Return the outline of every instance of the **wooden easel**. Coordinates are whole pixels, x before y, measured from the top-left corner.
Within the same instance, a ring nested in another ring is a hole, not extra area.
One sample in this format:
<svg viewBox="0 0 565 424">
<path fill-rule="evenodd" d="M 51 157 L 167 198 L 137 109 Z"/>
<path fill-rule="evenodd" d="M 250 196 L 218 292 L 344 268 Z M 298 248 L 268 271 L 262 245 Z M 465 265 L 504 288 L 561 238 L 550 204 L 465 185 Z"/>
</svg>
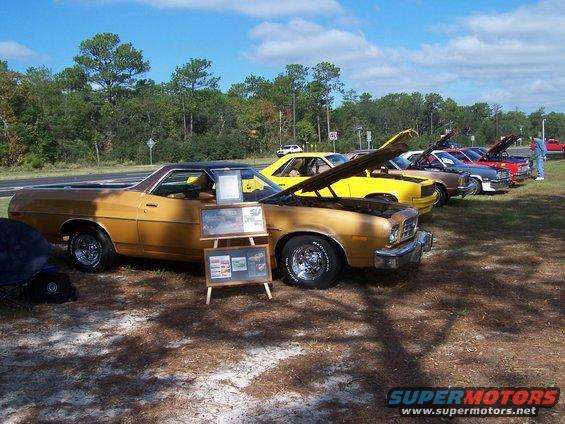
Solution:
<svg viewBox="0 0 565 424">
<path fill-rule="evenodd" d="M 206 305 L 209 305 L 211 301 L 212 290 L 214 286 L 208 284 L 207 290 Z M 216 249 L 219 247 L 219 242 L 221 239 L 229 241 L 228 242 L 237 237 L 227 238 L 223 237 L 222 239 L 218 238 L 214 239 L 214 243 L 213 248 Z M 269 282 L 264 282 L 263 285 L 268 297 L 271 301 L 272 297 L 272 294 L 269 286 Z M 217 286 L 228 286 L 250 284 L 254 283 L 238 282 L 233 283 L 224 283 Z M 255 242 L 254 237 L 247 237 L 251 246 L 256 246 Z M 269 261 L 268 256 L 266 259 L 268 263 Z M 242 237 L 238 237 L 236 238 L 244 238 Z"/>
</svg>

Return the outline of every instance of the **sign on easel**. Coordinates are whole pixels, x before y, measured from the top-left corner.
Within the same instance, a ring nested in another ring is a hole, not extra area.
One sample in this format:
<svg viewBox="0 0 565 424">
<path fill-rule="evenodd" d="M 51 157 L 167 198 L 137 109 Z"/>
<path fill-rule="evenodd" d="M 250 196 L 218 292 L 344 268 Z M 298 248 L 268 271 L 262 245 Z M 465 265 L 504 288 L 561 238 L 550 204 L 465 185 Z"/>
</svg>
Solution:
<svg viewBox="0 0 565 424">
<path fill-rule="evenodd" d="M 268 237 L 266 222 L 262 205 L 255 203 L 241 204 L 213 205 L 202 207 L 200 215 L 201 221 L 201 240 L 214 240 L 214 248 L 204 249 L 204 258 L 206 273 L 207 296 L 206 304 L 210 304 L 212 288 L 224 286 L 231 286 L 253 284 L 263 284 L 269 299 L 273 299 L 268 285 L 272 280 L 269 245 L 256 245 L 253 237 Z M 249 245 L 233 247 L 219 247 L 220 240 L 244 239 L 249 239 Z"/>
<path fill-rule="evenodd" d="M 209 240 L 230 238 L 253 237 L 268 236 L 262 206 L 255 203 L 249 204 L 238 204 L 215 206 L 206 206 L 201 209 L 200 219 L 201 225 L 201 240 Z"/>
<path fill-rule="evenodd" d="M 206 282 L 208 287 L 229 286 L 258 283 L 256 284 L 266 284 L 272 281 L 269 250 L 268 245 L 253 245 L 249 246 L 245 246 L 205 249 Z"/>
</svg>

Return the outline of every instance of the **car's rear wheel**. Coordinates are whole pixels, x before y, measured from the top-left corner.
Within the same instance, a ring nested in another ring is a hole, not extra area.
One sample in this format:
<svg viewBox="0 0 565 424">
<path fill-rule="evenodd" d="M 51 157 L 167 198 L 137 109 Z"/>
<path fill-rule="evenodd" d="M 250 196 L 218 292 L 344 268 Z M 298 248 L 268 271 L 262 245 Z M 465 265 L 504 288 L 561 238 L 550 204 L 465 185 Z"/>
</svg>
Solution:
<svg viewBox="0 0 565 424">
<path fill-rule="evenodd" d="M 325 239 L 318 236 L 308 235 L 292 237 L 284 246 L 281 253 L 281 262 L 284 275 L 286 281 L 296 286 L 309 289 L 325 289 L 333 286 L 337 283 L 337 279 L 342 267 L 342 261 L 338 251 Z"/>
<path fill-rule="evenodd" d="M 439 184 L 435 183 L 435 191 L 437 194 L 437 198 L 434 204 L 434 206 L 442 206 L 448 201 L 449 197 L 447 192 L 445 188 Z"/>
<path fill-rule="evenodd" d="M 469 194 L 474 195 L 480 194 L 482 190 L 482 185 L 481 181 L 478 178 L 472 177 L 471 176 L 470 181 L 472 187 L 469 191 Z"/>
<path fill-rule="evenodd" d="M 84 225 L 78 227 L 73 231 L 68 243 L 68 252 L 76 268 L 84 272 L 94 273 L 103 271 L 109 268 L 112 264 L 115 258 L 116 254 L 114 247 L 110 239 L 106 233 L 98 227 L 91 225 Z"/>
</svg>

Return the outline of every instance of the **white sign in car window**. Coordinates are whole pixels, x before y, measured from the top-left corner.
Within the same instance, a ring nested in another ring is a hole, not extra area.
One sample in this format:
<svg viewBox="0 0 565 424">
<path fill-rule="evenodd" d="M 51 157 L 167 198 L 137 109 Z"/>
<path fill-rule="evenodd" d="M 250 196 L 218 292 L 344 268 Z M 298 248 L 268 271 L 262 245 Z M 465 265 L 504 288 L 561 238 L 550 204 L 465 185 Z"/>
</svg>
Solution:
<svg viewBox="0 0 565 424">
<path fill-rule="evenodd" d="M 454 162 L 450 159 L 446 158 L 442 158 L 443 163 L 445 164 L 454 165 Z"/>
<path fill-rule="evenodd" d="M 215 171 L 216 179 L 216 199 L 218 204 L 222 204 L 239 203 L 243 202 L 243 195 L 241 174 L 240 170 L 226 170 L 224 171 Z"/>
</svg>

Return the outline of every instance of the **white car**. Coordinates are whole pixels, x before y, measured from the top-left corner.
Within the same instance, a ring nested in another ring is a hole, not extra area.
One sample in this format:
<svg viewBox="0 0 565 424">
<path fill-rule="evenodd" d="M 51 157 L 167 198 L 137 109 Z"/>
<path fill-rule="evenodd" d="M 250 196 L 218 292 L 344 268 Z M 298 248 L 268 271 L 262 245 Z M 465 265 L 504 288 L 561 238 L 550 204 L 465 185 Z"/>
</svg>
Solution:
<svg viewBox="0 0 565 424">
<path fill-rule="evenodd" d="M 442 150 L 427 151 L 429 155 L 427 158 L 422 157 L 423 150 L 411 151 L 402 154 L 401 157 L 425 167 L 440 169 L 454 169 L 469 172 L 471 177 L 470 180 L 475 186 L 469 194 L 478 194 L 482 192 L 499 192 L 507 190 L 511 182 L 509 171 L 506 169 L 496 168 L 488 166 L 464 163 L 447 152 Z"/>
<path fill-rule="evenodd" d="M 296 145 L 286 145 L 276 152 L 276 153 L 278 157 L 282 157 L 283 156 L 290 153 L 299 153 L 303 152 L 303 150 L 300 146 Z"/>
</svg>

